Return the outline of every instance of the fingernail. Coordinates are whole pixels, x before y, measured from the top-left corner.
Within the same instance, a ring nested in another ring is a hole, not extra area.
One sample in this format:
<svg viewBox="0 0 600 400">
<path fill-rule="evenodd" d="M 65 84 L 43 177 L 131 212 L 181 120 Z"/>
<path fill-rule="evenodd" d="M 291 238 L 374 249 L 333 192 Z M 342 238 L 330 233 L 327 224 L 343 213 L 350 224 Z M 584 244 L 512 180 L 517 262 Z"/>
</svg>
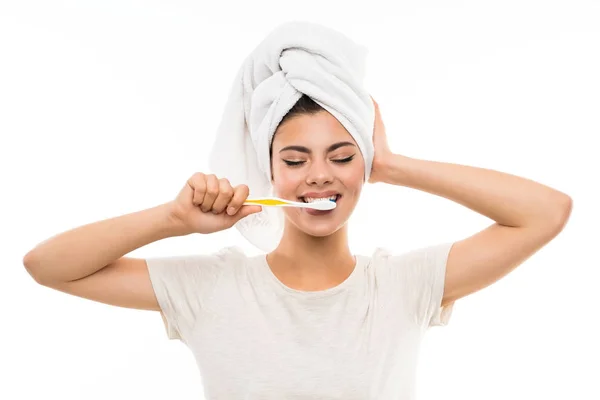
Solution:
<svg viewBox="0 0 600 400">
<path fill-rule="evenodd" d="M 235 212 L 235 208 L 233 207 L 228 207 L 227 212 L 229 215 L 233 215 Z"/>
</svg>

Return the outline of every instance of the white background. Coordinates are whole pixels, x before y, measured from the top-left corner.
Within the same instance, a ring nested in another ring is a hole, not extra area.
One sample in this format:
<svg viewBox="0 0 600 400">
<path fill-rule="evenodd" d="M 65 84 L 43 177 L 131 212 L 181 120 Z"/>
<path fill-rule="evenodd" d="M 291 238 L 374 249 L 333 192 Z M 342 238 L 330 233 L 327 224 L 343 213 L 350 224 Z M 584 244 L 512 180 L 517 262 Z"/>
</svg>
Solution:
<svg viewBox="0 0 600 400">
<path fill-rule="evenodd" d="M 192 355 L 180 341 L 168 341 L 159 313 L 115 307 L 68 295 L 36 284 L 23 267 L 22 258 L 33 246 L 53 235 L 84 224 L 148 208 L 173 199 L 193 171 L 206 171 L 209 148 L 233 79 L 243 59 L 276 25 L 295 18 L 334 27 L 369 48 L 366 86 L 380 105 L 392 151 L 413 157 L 485 167 L 524 176 L 566 192 L 575 202 L 566 230 L 517 269 L 488 288 L 457 301 L 450 325 L 429 330 L 419 364 L 418 399 L 599 399 L 600 389 L 592 383 L 599 375 L 598 278 L 598 136 L 600 129 L 600 4 L 596 1 L 411 1 L 407 2 L 285 1 L 216 2 L 186 1 L 20 1 L 0 3 L 0 111 L 2 203 L 0 229 L 3 260 L 0 270 L 1 399 L 203 399 L 201 379 Z M 367 255 L 378 245 L 400 252 L 449 240 L 461 240 L 494 222 L 450 200 L 403 187 L 380 184 L 367 186 L 349 225 L 352 250 Z M 155 242 L 129 254 L 138 257 L 206 253 L 228 245 L 240 245 L 250 254 L 258 254 L 234 229 L 211 235 L 194 235 Z"/>
</svg>

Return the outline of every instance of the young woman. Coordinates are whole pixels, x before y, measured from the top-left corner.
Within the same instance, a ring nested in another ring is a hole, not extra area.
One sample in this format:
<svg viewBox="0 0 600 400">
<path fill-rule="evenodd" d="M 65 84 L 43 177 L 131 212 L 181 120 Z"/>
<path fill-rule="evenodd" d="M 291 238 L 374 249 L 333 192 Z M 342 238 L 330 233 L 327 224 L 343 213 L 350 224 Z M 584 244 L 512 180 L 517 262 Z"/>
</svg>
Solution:
<svg viewBox="0 0 600 400">
<path fill-rule="evenodd" d="M 360 198 L 364 180 L 364 159 L 354 140 L 338 120 L 308 97 L 304 95 L 280 123 L 271 146 L 272 183 L 280 198 L 307 201 L 334 196 L 337 206 L 333 211 L 318 214 L 301 208 L 284 208 L 285 226 L 283 237 L 274 252 L 248 257 L 237 247 L 226 247 L 214 252 L 194 256 L 139 259 L 124 256 L 135 249 L 164 238 L 199 233 L 207 234 L 227 229 L 246 216 L 262 211 L 260 206 L 242 205 L 249 193 L 247 185 L 231 186 L 226 178 L 197 172 L 189 179 L 175 200 L 146 210 L 79 227 L 43 242 L 25 256 L 24 265 L 38 283 L 80 297 L 118 306 L 160 311 L 170 339 L 181 339 L 193 353 L 201 371 L 206 399 L 412 399 L 420 340 L 429 326 L 447 324 L 455 301 L 492 284 L 539 250 L 561 231 L 571 212 L 570 196 L 533 181 L 500 172 L 461 165 L 421 160 L 394 153 L 387 146 L 385 130 L 377 103 L 373 141 L 375 153 L 370 181 L 410 187 L 453 200 L 496 221 L 493 225 L 461 241 L 433 245 L 401 254 L 392 254 L 380 248 L 369 256 L 354 254 L 348 246 L 347 222 Z"/>
</svg>

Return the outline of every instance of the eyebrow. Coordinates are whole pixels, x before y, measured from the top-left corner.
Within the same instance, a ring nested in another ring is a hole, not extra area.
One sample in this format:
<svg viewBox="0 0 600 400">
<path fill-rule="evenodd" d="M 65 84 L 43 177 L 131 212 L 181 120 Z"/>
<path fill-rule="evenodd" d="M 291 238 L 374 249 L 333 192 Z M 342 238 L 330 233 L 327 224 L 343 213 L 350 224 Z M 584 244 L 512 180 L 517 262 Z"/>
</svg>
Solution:
<svg viewBox="0 0 600 400">
<path fill-rule="evenodd" d="M 294 145 L 290 145 L 292 146 L 287 146 L 281 149 L 280 153 L 287 150 L 293 150 L 309 154 L 313 153 L 310 149 L 304 146 Z M 327 153 L 335 150 L 341 147 L 348 146 L 355 146 L 354 144 L 350 142 L 345 141 L 343 142 L 338 142 L 331 145 L 327 148 Z"/>
</svg>

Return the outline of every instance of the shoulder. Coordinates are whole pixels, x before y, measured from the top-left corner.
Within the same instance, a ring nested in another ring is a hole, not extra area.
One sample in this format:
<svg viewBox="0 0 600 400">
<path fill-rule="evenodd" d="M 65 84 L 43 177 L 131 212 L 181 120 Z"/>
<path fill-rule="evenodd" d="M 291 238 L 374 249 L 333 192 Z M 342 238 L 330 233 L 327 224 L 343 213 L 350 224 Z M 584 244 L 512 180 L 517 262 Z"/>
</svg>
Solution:
<svg viewBox="0 0 600 400">
<path fill-rule="evenodd" d="M 395 303 L 398 309 L 404 310 L 415 321 L 422 326 L 444 325 L 448 323 L 451 307 L 441 306 L 444 292 L 445 274 L 448 256 L 454 242 L 444 242 L 402 251 L 394 252 L 384 248 L 377 248 L 374 252 L 374 269 L 380 292 L 392 302 L 399 300 Z"/>
<path fill-rule="evenodd" d="M 223 262 L 232 262 L 237 261 L 246 260 L 248 257 L 242 248 L 236 245 L 228 246 L 220 248 L 211 255 Z"/>
<path fill-rule="evenodd" d="M 151 257 L 145 259 L 150 270 L 157 270 L 168 269 L 174 272 L 188 272 L 199 271 L 214 268 L 222 270 L 229 265 L 236 265 L 245 261 L 247 257 L 243 250 L 238 246 L 226 246 L 212 252 L 206 253 L 197 253 L 182 255 L 171 256 Z"/>
<path fill-rule="evenodd" d="M 428 266 L 432 267 L 442 265 L 446 263 L 449 252 L 454 242 L 442 242 L 405 250 L 393 250 L 387 247 L 376 247 L 371 254 L 371 263 L 381 269 L 392 269 L 405 268 L 403 269 L 418 268 Z"/>
</svg>

